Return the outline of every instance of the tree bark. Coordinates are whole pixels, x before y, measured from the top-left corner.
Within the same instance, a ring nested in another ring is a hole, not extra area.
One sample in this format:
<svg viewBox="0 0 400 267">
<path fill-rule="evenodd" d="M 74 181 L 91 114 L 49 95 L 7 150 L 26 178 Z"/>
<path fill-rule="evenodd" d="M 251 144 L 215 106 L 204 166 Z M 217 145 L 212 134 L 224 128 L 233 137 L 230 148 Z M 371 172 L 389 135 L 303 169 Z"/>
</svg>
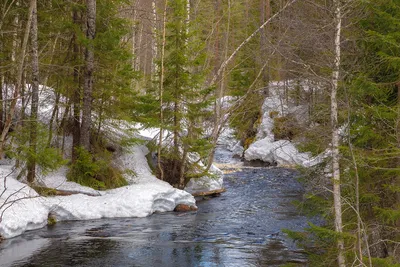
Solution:
<svg viewBox="0 0 400 267">
<path fill-rule="evenodd" d="M 84 79 L 83 100 L 82 117 L 81 130 L 80 141 L 82 146 L 88 151 L 90 151 L 90 138 L 92 119 L 91 121 L 92 103 L 93 86 L 94 56 L 94 46 L 93 41 L 95 37 L 96 29 L 96 0 L 86 0 L 87 7 L 86 30 L 86 36 L 89 42 L 89 43 L 85 49 L 85 72 Z"/>
<path fill-rule="evenodd" d="M 152 39 L 151 43 L 152 49 L 152 53 L 151 68 L 152 76 L 157 74 L 158 71 L 156 61 L 157 56 L 158 52 L 157 33 L 157 15 L 156 4 L 156 0 L 153 0 L 152 3 L 152 18 L 153 22 L 152 29 Z"/>
<path fill-rule="evenodd" d="M 338 234 L 341 235 L 343 231 L 342 218 L 341 188 L 339 158 L 340 160 L 339 147 L 339 138 L 338 115 L 338 103 L 337 98 L 338 84 L 340 76 L 341 54 L 341 26 L 342 20 L 341 5 L 339 0 L 335 0 L 334 3 L 335 12 L 335 17 L 334 21 L 335 25 L 334 60 L 334 66 L 332 76 L 331 105 L 331 115 L 332 137 L 332 162 L 333 184 L 334 205 L 335 219 L 335 229 Z M 344 242 L 343 238 L 339 236 L 337 242 L 338 254 L 337 258 L 339 267 L 345 267 L 344 246 Z"/>
<path fill-rule="evenodd" d="M 38 47 L 38 33 L 37 10 L 37 4 L 36 0 L 32 0 L 33 9 L 32 14 L 31 44 L 32 48 L 32 90 L 31 103 L 30 126 L 30 154 L 28 161 L 27 167 L 28 171 L 27 176 L 27 181 L 30 183 L 34 182 L 36 174 L 36 159 L 35 161 L 37 146 L 37 121 L 38 113 L 39 91 L 39 70 Z"/>
<path fill-rule="evenodd" d="M 76 33 L 74 33 L 73 37 L 73 63 L 74 61 L 73 76 L 74 86 L 75 86 L 72 97 L 73 107 L 73 131 L 72 133 L 73 137 L 72 148 L 71 159 L 74 163 L 77 157 L 76 150 L 80 145 L 80 139 L 81 125 L 80 123 L 81 91 L 79 73 L 79 66 L 78 68 L 77 63 L 79 56 L 79 47 L 77 39 L 78 38 Z M 79 25 L 79 15 L 77 10 L 73 10 L 73 22 L 75 25 Z"/>
<path fill-rule="evenodd" d="M 165 73 L 164 64 L 165 57 L 166 35 L 166 19 L 168 2 L 169 1 L 165 0 L 163 16 L 163 32 L 161 51 L 161 67 L 160 74 L 159 93 L 160 115 L 160 124 L 159 141 L 157 154 L 157 163 L 160 174 L 160 179 L 164 181 L 164 173 L 161 161 L 162 146 L 163 138 L 163 120 L 164 122 L 163 113 L 163 106 L 164 78 L 164 71 Z"/>
<path fill-rule="evenodd" d="M 17 101 L 20 95 L 20 91 L 22 86 L 22 79 L 24 68 L 26 50 L 31 28 L 32 16 L 35 0 L 31 0 L 29 9 L 28 14 L 28 18 L 23 39 L 22 47 L 18 64 L 17 75 L 17 79 L 14 90 L 13 98 L 11 102 L 9 110 L 0 138 L 0 155 L 1 159 L 4 155 L 5 140 L 10 128 L 14 117 Z"/>
<path fill-rule="evenodd" d="M 260 31 L 260 56 L 261 62 L 260 66 L 266 62 L 267 60 L 266 55 L 270 53 L 269 52 L 267 48 L 267 36 L 269 32 L 269 27 L 267 26 Z M 261 23 L 263 23 L 269 19 L 271 15 L 271 13 L 270 0 L 261 0 L 260 13 L 260 19 Z M 264 92 L 265 96 L 269 96 L 269 68 L 265 69 L 267 70 L 263 70 L 262 75 L 262 85 L 264 89 Z"/>
</svg>

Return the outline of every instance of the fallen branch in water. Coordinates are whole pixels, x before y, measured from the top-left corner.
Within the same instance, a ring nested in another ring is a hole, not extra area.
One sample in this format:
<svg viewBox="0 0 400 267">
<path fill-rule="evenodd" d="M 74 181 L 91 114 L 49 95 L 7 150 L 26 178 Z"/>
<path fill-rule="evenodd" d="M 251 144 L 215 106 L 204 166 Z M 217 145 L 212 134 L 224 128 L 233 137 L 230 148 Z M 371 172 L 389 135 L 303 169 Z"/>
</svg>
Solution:
<svg viewBox="0 0 400 267">
<path fill-rule="evenodd" d="M 201 192 L 193 193 L 191 194 L 195 197 L 203 196 L 218 195 L 224 192 L 226 192 L 226 189 L 224 188 L 220 189 L 218 189 L 214 190 Z"/>
</svg>

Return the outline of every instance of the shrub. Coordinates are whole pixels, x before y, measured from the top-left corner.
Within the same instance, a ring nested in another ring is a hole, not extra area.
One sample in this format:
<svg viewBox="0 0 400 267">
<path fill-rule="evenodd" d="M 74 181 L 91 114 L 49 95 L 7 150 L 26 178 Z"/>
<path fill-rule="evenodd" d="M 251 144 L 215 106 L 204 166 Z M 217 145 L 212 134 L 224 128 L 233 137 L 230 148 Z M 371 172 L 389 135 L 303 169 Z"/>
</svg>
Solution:
<svg viewBox="0 0 400 267">
<path fill-rule="evenodd" d="M 280 140 L 284 139 L 287 140 L 291 140 L 301 132 L 300 127 L 295 117 L 291 115 L 286 115 L 288 116 L 276 117 L 274 119 L 274 126 L 273 130 L 272 130 L 275 136 L 275 139 Z"/>
<path fill-rule="evenodd" d="M 71 164 L 70 169 L 67 175 L 68 180 L 76 182 L 82 185 L 91 187 L 95 189 L 102 190 L 110 188 L 114 188 L 126 185 L 127 183 L 122 174 L 120 170 L 113 166 L 112 165 L 111 153 L 107 151 L 103 151 L 103 153 L 97 153 L 93 156 L 92 154 L 82 147 L 78 147 L 76 150 L 76 158 L 75 162 Z"/>
</svg>

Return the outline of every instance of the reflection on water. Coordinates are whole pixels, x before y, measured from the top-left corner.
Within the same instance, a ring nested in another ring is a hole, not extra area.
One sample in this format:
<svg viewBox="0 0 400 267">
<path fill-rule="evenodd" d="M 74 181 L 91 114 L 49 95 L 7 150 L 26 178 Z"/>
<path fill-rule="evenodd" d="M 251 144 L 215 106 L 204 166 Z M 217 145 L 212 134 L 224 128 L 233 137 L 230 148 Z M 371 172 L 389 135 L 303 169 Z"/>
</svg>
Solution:
<svg viewBox="0 0 400 267">
<path fill-rule="evenodd" d="M 282 228 L 296 230 L 306 226 L 306 219 L 298 214 L 290 203 L 301 196 L 301 188 L 294 179 L 296 172 L 283 169 L 249 169 L 227 175 L 225 179 L 227 190 L 221 197 L 198 201 L 199 211 L 187 213 L 168 213 L 158 214 L 145 218 L 128 218 L 59 223 L 50 228 L 30 232 L 11 240 L 15 244 L 26 244 L 26 246 L 14 246 L 8 241 L 0 245 L 0 266 L 186 266 L 278 266 L 288 263 L 299 263 L 305 265 L 306 256 L 281 232 Z"/>
</svg>

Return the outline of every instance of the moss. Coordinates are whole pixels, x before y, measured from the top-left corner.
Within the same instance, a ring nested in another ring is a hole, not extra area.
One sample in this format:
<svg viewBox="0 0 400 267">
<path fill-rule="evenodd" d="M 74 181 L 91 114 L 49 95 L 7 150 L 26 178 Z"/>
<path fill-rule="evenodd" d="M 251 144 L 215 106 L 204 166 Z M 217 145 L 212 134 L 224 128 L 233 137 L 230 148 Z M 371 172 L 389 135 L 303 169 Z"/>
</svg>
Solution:
<svg viewBox="0 0 400 267">
<path fill-rule="evenodd" d="M 43 187 L 39 186 L 32 186 L 32 187 L 39 195 L 44 196 L 53 196 L 57 195 L 57 190 L 56 190 L 52 188 Z"/>
<path fill-rule="evenodd" d="M 50 213 L 48 217 L 47 224 L 48 226 L 52 226 L 56 224 L 57 222 L 57 220 L 55 216 L 54 215 L 50 215 Z"/>
<path fill-rule="evenodd" d="M 279 114 L 279 112 L 274 110 L 275 111 L 270 111 L 269 113 L 269 117 L 273 119 L 274 118 L 278 116 Z"/>
<path fill-rule="evenodd" d="M 251 136 L 253 137 L 249 137 L 245 140 L 244 144 L 244 148 L 246 149 L 254 142 L 255 138 L 255 136 Z"/>
<path fill-rule="evenodd" d="M 274 126 L 273 130 L 272 130 L 275 136 L 275 139 L 280 140 L 284 139 L 287 140 L 292 140 L 301 133 L 301 130 L 299 125 L 295 117 L 293 116 L 287 115 L 289 116 L 275 117 L 274 120 Z"/>
</svg>

